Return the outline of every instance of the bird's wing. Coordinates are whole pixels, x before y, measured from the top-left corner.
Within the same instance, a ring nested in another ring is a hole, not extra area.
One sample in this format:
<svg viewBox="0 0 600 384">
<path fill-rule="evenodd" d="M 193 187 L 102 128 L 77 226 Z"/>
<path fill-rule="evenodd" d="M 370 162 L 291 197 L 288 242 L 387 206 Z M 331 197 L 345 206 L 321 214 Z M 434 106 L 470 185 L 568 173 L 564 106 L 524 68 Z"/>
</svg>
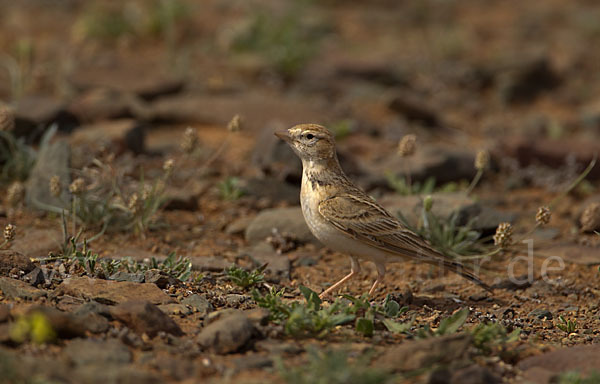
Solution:
<svg viewBox="0 0 600 384">
<path fill-rule="evenodd" d="M 490 287 L 483 282 L 463 265 L 457 261 L 446 258 L 423 240 L 420 236 L 404 227 L 401 222 L 368 197 L 361 197 L 350 194 L 344 194 L 331 197 L 321 202 L 318 208 L 320 214 L 329 222 L 339 230 L 352 237 L 382 250 L 424 262 L 440 266 L 444 266 L 490 291 Z"/>
<path fill-rule="evenodd" d="M 401 222 L 372 200 L 348 194 L 343 194 L 332 197 L 323 201 L 319 205 L 319 213 L 334 226 L 348 235 L 376 247 L 392 253 L 396 253 L 406 257 L 410 257 L 422 260 L 443 257 L 416 234 L 403 226 Z"/>
</svg>

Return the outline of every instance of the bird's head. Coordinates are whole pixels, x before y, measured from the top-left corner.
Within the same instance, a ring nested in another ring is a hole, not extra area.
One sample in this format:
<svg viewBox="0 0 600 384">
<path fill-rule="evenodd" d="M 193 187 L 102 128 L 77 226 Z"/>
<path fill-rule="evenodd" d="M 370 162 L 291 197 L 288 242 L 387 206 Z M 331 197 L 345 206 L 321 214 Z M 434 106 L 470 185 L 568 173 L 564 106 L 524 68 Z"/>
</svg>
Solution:
<svg viewBox="0 0 600 384">
<path fill-rule="evenodd" d="M 333 136 L 327 128 L 316 124 L 300 124 L 288 129 L 289 130 L 275 132 L 275 135 L 285 141 L 294 151 L 298 155 L 302 161 L 310 161 L 317 162 L 328 161 L 336 158 L 335 145 Z"/>
</svg>

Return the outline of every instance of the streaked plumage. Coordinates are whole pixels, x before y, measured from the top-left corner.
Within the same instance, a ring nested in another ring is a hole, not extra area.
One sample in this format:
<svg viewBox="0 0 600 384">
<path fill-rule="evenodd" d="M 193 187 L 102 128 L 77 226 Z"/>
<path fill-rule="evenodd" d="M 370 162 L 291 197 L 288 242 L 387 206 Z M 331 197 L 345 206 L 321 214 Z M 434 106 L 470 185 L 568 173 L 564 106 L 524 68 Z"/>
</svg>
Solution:
<svg viewBox="0 0 600 384">
<path fill-rule="evenodd" d="M 404 227 L 402 223 L 388 212 L 349 180 L 342 170 L 337 159 L 333 136 L 326 128 L 315 124 L 302 124 L 291 128 L 285 132 L 279 132 L 275 134 L 286 141 L 301 159 L 303 164 L 303 172 L 301 194 L 301 205 L 306 222 L 314 235 L 329 248 L 347 254 L 351 257 L 351 273 L 322 293 L 322 298 L 359 272 L 360 268 L 359 259 L 367 260 L 374 263 L 378 272 L 378 277 L 369 292 L 371 295 L 384 276 L 386 263 L 407 259 L 413 259 L 445 267 L 489 290 L 490 288 L 458 262 L 448 259 L 430 246 L 420 236 Z"/>
</svg>

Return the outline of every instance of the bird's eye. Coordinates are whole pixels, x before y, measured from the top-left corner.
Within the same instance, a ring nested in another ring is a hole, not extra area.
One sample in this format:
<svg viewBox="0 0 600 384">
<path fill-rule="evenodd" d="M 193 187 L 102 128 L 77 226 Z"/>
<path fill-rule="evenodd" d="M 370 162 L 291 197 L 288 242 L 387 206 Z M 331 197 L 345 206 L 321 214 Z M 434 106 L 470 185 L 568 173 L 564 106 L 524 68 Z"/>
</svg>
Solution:
<svg viewBox="0 0 600 384">
<path fill-rule="evenodd" d="M 315 137 L 314 135 L 309 133 L 309 134 L 306 135 L 306 138 L 309 140 L 313 139 Z"/>
</svg>

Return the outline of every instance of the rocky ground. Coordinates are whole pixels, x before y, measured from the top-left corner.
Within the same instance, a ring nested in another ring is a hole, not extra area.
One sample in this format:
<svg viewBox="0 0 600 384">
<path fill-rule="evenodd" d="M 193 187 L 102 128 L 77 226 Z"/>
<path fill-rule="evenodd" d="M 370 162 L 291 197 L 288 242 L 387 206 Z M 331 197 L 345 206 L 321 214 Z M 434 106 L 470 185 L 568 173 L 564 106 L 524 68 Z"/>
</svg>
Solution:
<svg viewBox="0 0 600 384">
<path fill-rule="evenodd" d="M 446 1 L 236 1 L 228 0 L 127 2 L 0 2 L 0 183 L 3 194 L 0 219 L 6 241 L 0 247 L 0 383 L 244 382 L 305 383 L 600 383 L 600 316 L 599 307 L 600 221 L 599 166 L 586 170 L 600 148 L 600 81 L 597 70 L 600 8 L 594 2 Z M 314 296 L 350 271 L 348 257 L 322 247 L 305 226 L 299 206 L 300 161 L 272 132 L 304 121 L 324 124 L 336 134 L 340 162 L 351 178 L 392 212 L 400 214 L 435 245 L 479 269 L 480 277 L 494 288 L 493 294 L 436 267 L 410 262 L 391 265 L 385 281 L 371 298 L 364 297 L 377 273 L 368 263 L 359 277 L 323 303 Z M 511 222 L 511 242 L 498 249 L 492 238 L 500 223 Z M 408 135 L 416 135 L 415 153 L 399 152 L 399 142 Z M 547 205 L 552 218 L 538 212 Z M 432 208 L 423 207 L 431 194 Z"/>
</svg>

